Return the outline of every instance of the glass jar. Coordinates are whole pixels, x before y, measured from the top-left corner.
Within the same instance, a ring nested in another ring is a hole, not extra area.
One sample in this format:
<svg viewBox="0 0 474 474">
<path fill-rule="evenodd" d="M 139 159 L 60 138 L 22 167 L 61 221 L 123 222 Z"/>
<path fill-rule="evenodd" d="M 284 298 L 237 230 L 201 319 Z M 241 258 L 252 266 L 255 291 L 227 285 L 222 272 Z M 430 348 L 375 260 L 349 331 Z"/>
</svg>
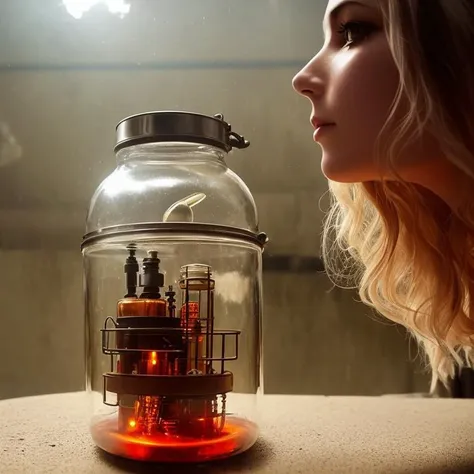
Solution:
<svg viewBox="0 0 474 474">
<path fill-rule="evenodd" d="M 261 385 L 262 252 L 267 237 L 259 231 L 255 202 L 245 183 L 226 166 L 225 157 L 232 148 L 246 148 L 250 143 L 233 131 L 222 115 L 208 116 L 184 112 L 150 112 L 126 118 L 117 125 L 116 168 L 100 185 L 92 197 L 82 247 L 84 267 L 87 356 L 87 389 L 92 402 L 91 434 L 96 444 L 109 453 L 137 460 L 168 462 L 197 462 L 230 456 L 249 449 L 257 439 L 256 402 Z"/>
</svg>

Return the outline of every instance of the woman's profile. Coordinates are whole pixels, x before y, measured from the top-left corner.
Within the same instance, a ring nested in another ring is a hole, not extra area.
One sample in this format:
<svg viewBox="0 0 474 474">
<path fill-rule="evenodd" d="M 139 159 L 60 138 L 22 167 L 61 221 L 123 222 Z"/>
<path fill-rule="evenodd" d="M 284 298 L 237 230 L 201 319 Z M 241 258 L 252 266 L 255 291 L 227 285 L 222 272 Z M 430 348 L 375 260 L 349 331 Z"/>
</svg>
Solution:
<svg viewBox="0 0 474 474">
<path fill-rule="evenodd" d="M 350 277 L 358 286 L 362 300 L 384 316 L 406 327 L 418 340 L 427 354 L 433 373 L 432 389 L 438 380 L 447 383 L 460 368 L 474 364 L 474 307 L 470 301 L 474 293 L 474 2 L 470 0 L 329 0 L 323 24 L 325 40 L 322 48 L 294 78 L 294 88 L 311 101 L 314 138 L 322 149 L 322 171 L 328 179 L 332 200 L 323 235 L 323 254 L 328 273 L 335 282 L 342 285 Z"/>
</svg>

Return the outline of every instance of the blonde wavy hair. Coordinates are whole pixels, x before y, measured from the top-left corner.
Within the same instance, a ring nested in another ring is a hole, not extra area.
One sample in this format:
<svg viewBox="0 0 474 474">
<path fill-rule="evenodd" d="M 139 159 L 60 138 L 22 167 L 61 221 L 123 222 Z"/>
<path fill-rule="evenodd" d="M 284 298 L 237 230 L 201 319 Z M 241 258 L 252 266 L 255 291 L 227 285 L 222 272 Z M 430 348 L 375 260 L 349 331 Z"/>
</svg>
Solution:
<svg viewBox="0 0 474 474">
<path fill-rule="evenodd" d="M 385 317 L 406 327 L 422 345 L 432 370 L 432 392 L 440 379 L 445 385 L 459 367 L 474 366 L 474 305 L 470 304 L 474 291 L 474 219 L 473 206 L 467 205 L 461 209 L 449 209 L 441 199 L 420 186 L 397 179 L 352 184 L 329 182 L 332 205 L 326 220 L 322 244 L 324 258 L 328 273 L 336 284 L 345 286 L 352 281 L 359 288 L 361 300 Z M 381 157 L 395 169 L 396 157 L 405 145 L 427 133 L 436 138 L 447 159 L 474 182 L 474 64 L 472 56 L 474 49 L 474 3 L 470 0 L 384 0 L 381 4 L 388 41 L 400 75 L 400 85 L 387 122 L 381 134 L 376 156 Z"/>
</svg>

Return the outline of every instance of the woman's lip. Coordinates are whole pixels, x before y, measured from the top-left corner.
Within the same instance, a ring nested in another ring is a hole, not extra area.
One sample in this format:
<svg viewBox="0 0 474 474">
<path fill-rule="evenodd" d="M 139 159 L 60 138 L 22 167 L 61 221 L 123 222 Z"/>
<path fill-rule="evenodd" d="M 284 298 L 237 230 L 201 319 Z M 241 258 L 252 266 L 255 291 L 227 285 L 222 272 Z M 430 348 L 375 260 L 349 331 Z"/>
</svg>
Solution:
<svg viewBox="0 0 474 474">
<path fill-rule="evenodd" d="M 314 141 L 318 141 L 318 140 L 322 134 L 323 134 L 327 131 L 333 128 L 336 125 L 333 123 L 328 123 L 324 124 L 318 124 L 315 126 L 315 130 L 313 136 Z"/>
<path fill-rule="evenodd" d="M 310 118 L 310 122 L 315 129 L 320 127 L 323 126 L 330 125 L 334 125 L 334 123 L 328 121 L 323 118 L 315 116 L 311 116 Z"/>
</svg>

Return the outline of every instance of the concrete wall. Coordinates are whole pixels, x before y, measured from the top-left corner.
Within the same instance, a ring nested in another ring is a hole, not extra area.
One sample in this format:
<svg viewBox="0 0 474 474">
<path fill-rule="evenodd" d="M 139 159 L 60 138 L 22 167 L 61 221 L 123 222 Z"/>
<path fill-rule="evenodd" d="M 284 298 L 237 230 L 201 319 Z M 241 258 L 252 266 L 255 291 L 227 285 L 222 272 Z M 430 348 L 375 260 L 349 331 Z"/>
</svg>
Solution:
<svg viewBox="0 0 474 474">
<path fill-rule="evenodd" d="M 320 152 L 311 139 L 308 104 L 291 90 L 291 78 L 321 44 L 320 26 L 325 5 L 324 0 L 239 0 L 127 0 L 131 11 L 122 19 L 99 6 L 75 20 L 58 0 L 3 0 L 0 33 L 0 121 L 7 123 L 22 148 L 22 158 L 0 167 L 0 284 L 2 334 L 0 348 L 0 398 L 81 389 L 83 381 L 82 285 L 80 244 L 88 201 L 97 184 L 114 168 L 113 144 L 115 123 L 126 115 L 153 109 L 184 109 L 211 114 L 222 112 L 236 130 L 251 140 L 251 147 L 228 158 L 229 165 L 248 183 L 260 208 L 261 228 L 271 236 L 267 256 L 318 257 L 322 215 L 318 202 L 328 187 L 320 172 Z M 267 391 L 281 393 L 372 394 L 426 390 L 426 379 L 409 349 L 408 340 L 401 329 L 374 321 L 366 308 L 355 302 L 352 292 L 330 291 L 327 276 L 310 271 L 281 271 L 265 272 L 265 382 Z"/>
</svg>

